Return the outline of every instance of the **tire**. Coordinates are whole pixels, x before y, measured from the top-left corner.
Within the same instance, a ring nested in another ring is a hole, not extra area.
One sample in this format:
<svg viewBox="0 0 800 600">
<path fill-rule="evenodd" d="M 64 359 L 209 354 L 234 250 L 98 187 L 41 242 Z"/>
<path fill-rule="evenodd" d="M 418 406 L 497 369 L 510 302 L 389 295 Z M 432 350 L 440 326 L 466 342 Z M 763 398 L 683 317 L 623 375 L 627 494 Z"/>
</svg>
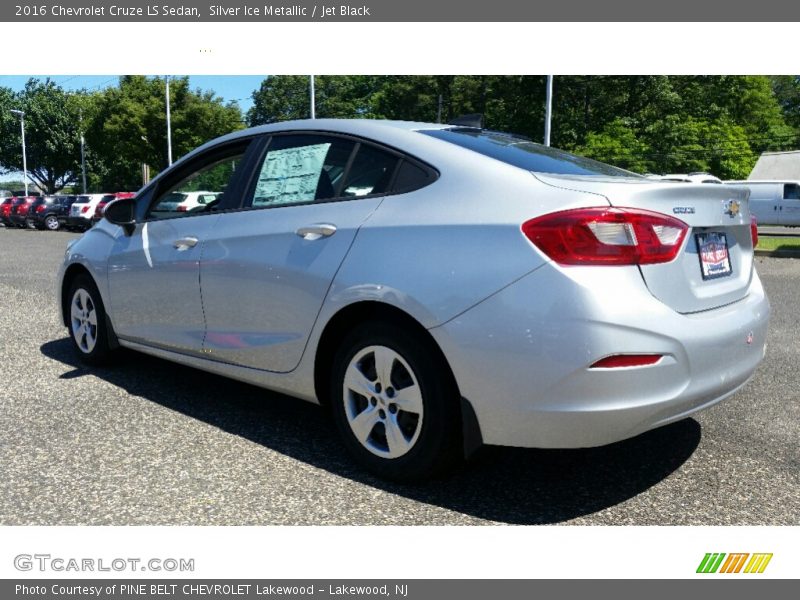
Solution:
<svg viewBox="0 0 800 600">
<path fill-rule="evenodd" d="M 77 355 L 82 362 L 94 365 L 102 364 L 108 361 L 112 352 L 109 346 L 106 315 L 100 294 L 92 278 L 84 273 L 76 277 L 70 287 L 66 309 L 68 318 L 70 339 Z"/>
<path fill-rule="evenodd" d="M 406 482 L 427 479 L 445 473 L 461 460 L 461 426 L 459 394 L 447 363 L 432 343 L 406 326 L 390 322 L 367 322 L 356 327 L 345 337 L 334 357 L 329 395 L 334 421 L 348 451 L 366 469 L 382 478 Z"/>
<path fill-rule="evenodd" d="M 56 215 L 47 215 L 44 220 L 44 228 L 50 231 L 56 231 L 60 228 L 60 224 Z"/>
</svg>

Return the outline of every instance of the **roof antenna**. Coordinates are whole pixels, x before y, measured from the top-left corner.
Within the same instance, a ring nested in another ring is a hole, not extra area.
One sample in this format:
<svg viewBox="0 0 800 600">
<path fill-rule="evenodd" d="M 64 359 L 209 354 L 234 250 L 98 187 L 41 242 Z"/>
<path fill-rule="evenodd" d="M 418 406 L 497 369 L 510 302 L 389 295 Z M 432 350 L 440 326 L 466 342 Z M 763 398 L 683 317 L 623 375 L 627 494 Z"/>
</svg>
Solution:
<svg viewBox="0 0 800 600">
<path fill-rule="evenodd" d="M 480 113 L 474 113 L 460 116 L 448 122 L 449 125 L 453 125 L 472 128 L 483 129 L 484 115 Z"/>
</svg>

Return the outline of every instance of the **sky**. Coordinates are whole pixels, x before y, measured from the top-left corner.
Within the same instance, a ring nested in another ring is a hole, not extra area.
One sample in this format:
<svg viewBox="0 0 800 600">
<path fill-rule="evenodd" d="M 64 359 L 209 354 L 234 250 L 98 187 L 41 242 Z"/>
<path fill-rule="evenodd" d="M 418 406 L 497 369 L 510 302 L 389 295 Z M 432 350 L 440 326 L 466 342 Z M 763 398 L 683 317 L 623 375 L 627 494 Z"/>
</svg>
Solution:
<svg viewBox="0 0 800 600">
<path fill-rule="evenodd" d="M 245 114 L 252 105 L 252 93 L 259 88 L 261 83 L 266 76 L 221 76 L 205 75 L 199 76 L 191 75 L 190 80 L 190 87 L 194 89 L 199 87 L 205 91 L 212 90 L 226 102 L 236 100 Z M 40 75 L 6 76 L 0 75 L 0 86 L 10 88 L 15 91 L 21 91 L 30 77 L 35 77 L 41 79 L 49 78 L 64 89 L 68 91 L 74 91 L 83 89 L 98 90 L 117 85 L 119 75 Z M 8 181 L 21 179 L 22 172 L 0 175 L 0 181 Z"/>
<path fill-rule="evenodd" d="M 265 76 L 219 76 L 205 75 L 199 76 L 191 75 L 190 80 L 190 85 L 193 90 L 198 87 L 204 90 L 212 90 L 226 102 L 233 100 L 237 100 L 244 113 L 252 106 L 252 93 L 259 87 Z M 117 85 L 119 75 L 40 75 L 6 76 L 0 75 L 0 86 L 9 87 L 15 91 L 23 89 L 25 84 L 30 77 L 44 79 L 48 77 L 67 91 L 73 91 L 82 89 L 97 90 Z"/>
</svg>

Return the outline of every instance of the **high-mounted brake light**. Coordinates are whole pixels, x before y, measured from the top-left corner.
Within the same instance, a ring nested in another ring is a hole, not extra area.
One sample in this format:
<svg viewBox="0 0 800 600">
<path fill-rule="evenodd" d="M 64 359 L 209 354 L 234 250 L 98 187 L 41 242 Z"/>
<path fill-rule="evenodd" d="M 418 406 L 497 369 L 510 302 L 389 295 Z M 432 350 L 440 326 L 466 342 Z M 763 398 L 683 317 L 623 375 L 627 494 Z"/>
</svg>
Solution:
<svg viewBox="0 0 800 600">
<path fill-rule="evenodd" d="M 563 211 L 549 214 L 527 221 L 522 226 L 522 231 L 530 241 L 553 260 L 564 265 L 638 265 L 662 263 L 672 261 L 677 256 L 689 228 L 686 223 L 668 215 L 640 209 L 626 208 L 596 207 Z"/>
<path fill-rule="evenodd" d="M 757 220 L 755 216 L 751 215 L 750 220 L 751 218 L 751 224 L 750 228 L 753 248 L 757 247 L 758 241 L 758 237 Z"/>
<path fill-rule="evenodd" d="M 663 355 L 657 354 L 652 355 L 615 355 L 609 356 L 596 362 L 589 367 L 593 369 L 602 368 L 608 369 L 611 368 L 618 368 L 641 367 L 657 364 L 661 359 Z"/>
</svg>

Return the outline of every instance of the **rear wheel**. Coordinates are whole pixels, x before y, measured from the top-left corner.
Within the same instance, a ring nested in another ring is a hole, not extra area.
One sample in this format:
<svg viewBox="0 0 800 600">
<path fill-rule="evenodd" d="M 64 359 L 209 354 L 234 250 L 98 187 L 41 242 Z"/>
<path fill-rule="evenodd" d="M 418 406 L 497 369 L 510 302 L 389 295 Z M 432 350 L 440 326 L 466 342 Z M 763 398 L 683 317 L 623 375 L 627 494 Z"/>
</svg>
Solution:
<svg viewBox="0 0 800 600">
<path fill-rule="evenodd" d="M 58 218 L 54 215 L 48 215 L 44 221 L 45 228 L 51 231 L 55 231 L 59 229 L 60 225 Z"/>
<path fill-rule="evenodd" d="M 67 310 L 70 338 L 77 354 L 82 361 L 91 364 L 101 364 L 109 358 L 111 351 L 109 346 L 105 310 L 98 290 L 93 280 L 87 275 L 78 275 L 71 285 L 68 297 L 69 304 Z"/>
<path fill-rule="evenodd" d="M 337 426 L 347 448 L 354 458 L 372 472 L 384 478 L 404 481 L 419 480 L 440 474 L 455 464 L 460 457 L 460 407 L 458 393 L 447 365 L 428 340 L 397 324 L 380 322 L 358 326 L 343 341 L 335 357 L 331 387 L 332 409 Z"/>
</svg>

